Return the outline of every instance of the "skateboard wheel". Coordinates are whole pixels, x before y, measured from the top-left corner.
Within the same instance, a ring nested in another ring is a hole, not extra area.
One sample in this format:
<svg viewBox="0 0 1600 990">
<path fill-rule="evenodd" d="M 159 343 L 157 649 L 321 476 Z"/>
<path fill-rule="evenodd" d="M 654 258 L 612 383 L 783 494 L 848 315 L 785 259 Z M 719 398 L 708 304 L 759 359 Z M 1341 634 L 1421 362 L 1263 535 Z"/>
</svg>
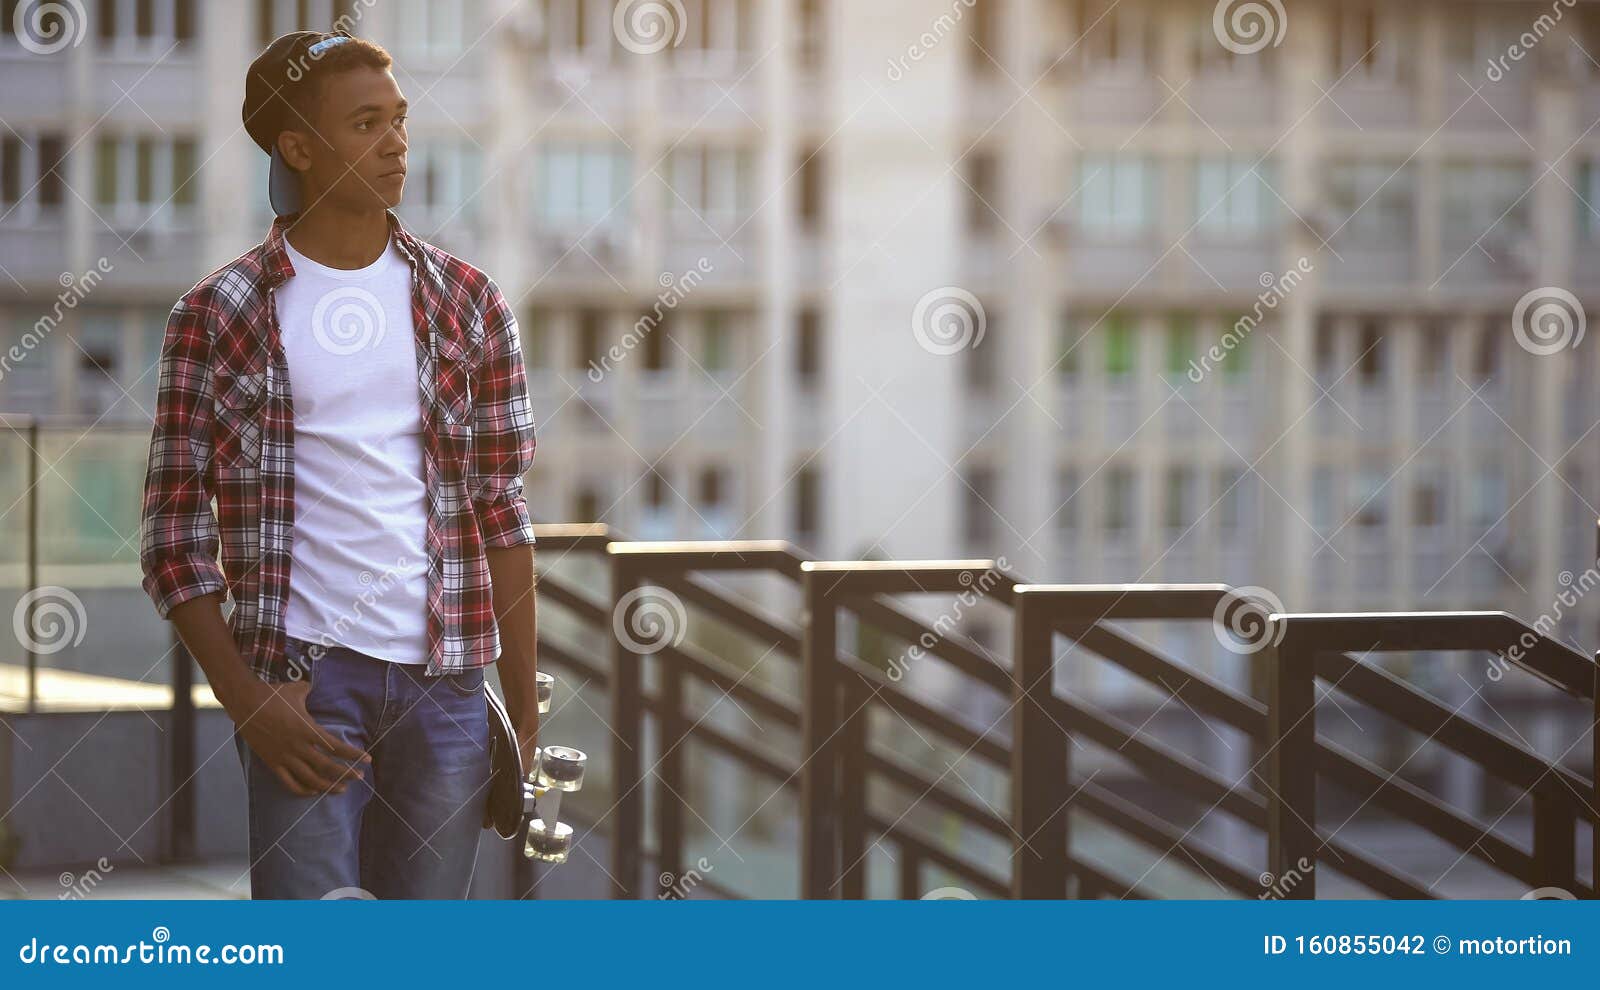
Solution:
<svg viewBox="0 0 1600 990">
<path fill-rule="evenodd" d="M 573 832 L 570 825 L 560 822 L 554 822 L 548 827 L 541 818 L 534 818 L 529 822 L 524 853 L 527 858 L 548 863 L 557 864 L 565 862 L 571 849 Z"/>
<path fill-rule="evenodd" d="M 550 710 L 553 696 L 554 678 L 551 674 L 541 671 L 536 673 L 536 686 L 537 710 L 539 714 L 547 714 Z"/>
<path fill-rule="evenodd" d="M 537 784 L 557 790 L 571 792 L 577 791 L 581 788 L 587 756 L 582 751 L 560 745 L 541 748 L 538 769 Z"/>
</svg>

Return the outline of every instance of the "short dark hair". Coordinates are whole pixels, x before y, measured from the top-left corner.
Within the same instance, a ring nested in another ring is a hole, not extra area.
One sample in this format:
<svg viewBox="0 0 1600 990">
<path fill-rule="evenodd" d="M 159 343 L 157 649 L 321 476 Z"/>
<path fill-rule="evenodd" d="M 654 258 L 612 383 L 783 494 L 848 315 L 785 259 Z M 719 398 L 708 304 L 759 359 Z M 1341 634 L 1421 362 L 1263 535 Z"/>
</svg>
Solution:
<svg viewBox="0 0 1600 990">
<path fill-rule="evenodd" d="M 297 124 L 309 123 L 322 96 L 325 81 L 335 74 L 357 68 L 389 69 L 392 64 L 392 57 L 381 45 L 366 39 L 353 37 L 349 42 L 331 46 L 315 54 L 301 56 L 306 65 L 295 64 L 290 67 L 291 74 L 297 71 L 303 74 L 299 84 L 285 88 L 283 95 L 292 112 L 286 113 L 280 120 L 281 129 L 295 129 Z"/>
</svg>

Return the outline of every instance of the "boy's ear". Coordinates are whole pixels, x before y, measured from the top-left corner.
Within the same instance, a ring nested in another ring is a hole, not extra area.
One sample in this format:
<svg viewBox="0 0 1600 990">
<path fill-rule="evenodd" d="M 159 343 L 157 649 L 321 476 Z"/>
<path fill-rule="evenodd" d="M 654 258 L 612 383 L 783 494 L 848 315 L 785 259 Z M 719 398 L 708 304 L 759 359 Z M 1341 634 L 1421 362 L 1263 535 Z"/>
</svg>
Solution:
<svg viewBox="0 0 1600 990">
<path fill-rule="evenodd" d="M 309 169 L 311 162 L 309 137 L 305 133 L 294 130 L 287 130 L 280 133 L 277 138 L 278 148 L 285 162 L 298 173 Z"/>
</svg>

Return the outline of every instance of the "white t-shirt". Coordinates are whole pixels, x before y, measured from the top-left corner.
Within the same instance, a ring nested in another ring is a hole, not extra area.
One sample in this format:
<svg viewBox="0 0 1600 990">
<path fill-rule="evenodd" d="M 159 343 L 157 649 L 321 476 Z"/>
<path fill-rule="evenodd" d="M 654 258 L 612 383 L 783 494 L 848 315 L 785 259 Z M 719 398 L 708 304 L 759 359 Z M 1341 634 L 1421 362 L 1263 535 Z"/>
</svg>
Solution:
<svg viewBox="0 0 1600 990">
<path fill-rule="evenodd" d="M 426 663 L 426 498 L 419 371 L 412 316 L 410 267 L 392 242 L 373 264 L 358 270 L 333 269 L 306 257 L 284 240 L 295 274 L 274 292 L 287 362 L 294 415 L 294 529 L 285 624 L 289 636 L 344 646 L 375 657 L 402 663 Z"/>
</svg>

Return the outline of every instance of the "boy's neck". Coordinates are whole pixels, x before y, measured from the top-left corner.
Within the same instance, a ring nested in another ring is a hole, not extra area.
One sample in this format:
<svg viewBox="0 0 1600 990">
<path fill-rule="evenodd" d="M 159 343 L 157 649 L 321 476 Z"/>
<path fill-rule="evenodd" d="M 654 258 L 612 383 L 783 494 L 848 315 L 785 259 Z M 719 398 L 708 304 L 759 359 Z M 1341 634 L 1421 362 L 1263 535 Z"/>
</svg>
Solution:
<svg viewBox="0 0 1600 990">
<path fill-rule="evenodd" d="M 390 235 L 387 211 L 382 209 L 356 211 L 344 210 L 332 204 L 321 203 L 304 211 L 284 232 L 295 250 L 316 262 L 332 268 L 352 270 L 367 267 L 376 261 L 387 247 Z"/>
</svg>

